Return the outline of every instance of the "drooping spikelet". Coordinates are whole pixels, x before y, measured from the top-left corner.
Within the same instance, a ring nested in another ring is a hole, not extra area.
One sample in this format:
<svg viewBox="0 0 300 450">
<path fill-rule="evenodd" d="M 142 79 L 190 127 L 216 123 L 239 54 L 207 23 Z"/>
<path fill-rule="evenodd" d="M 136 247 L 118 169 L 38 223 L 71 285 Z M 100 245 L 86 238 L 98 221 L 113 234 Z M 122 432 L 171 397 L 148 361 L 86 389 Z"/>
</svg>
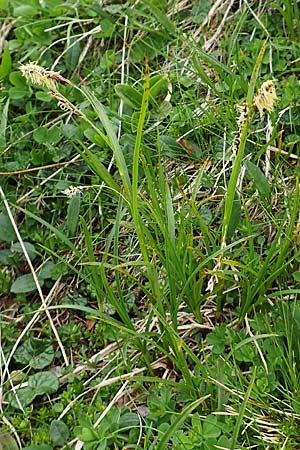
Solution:
<svg viewBox="0 0 300 450">
<path fill-rule="evenodd" d="M 78 108 L 70 102 L 69 101 L 69 100 L 58 92 L 56 91 L 50 90 L 50 94 L 58 101 L 57 106 L 64 111 L 68 111 L 77 115 L 83 116 L 82 115 L 82 114 Z"/>
<path fill-rule="evenodd" d="M 19 68 L 23 76 L 34 84 L 38 84 L 47 87 L 51 91 L 57 91 L 56 85 L 56 81 L 63 84 L 72 84 L 70 81 L 60 75 L 61 73 L 50 70 L 44 68 L 38 65 L 34 62 L 22 65 Z"/>
</svg>

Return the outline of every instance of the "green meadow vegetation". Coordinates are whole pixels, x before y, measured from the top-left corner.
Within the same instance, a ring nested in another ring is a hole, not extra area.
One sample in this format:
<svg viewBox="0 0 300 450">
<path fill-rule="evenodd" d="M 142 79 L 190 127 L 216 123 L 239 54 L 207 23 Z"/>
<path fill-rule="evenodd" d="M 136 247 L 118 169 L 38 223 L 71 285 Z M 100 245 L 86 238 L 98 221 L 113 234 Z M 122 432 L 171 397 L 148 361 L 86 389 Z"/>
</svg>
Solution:
<svg viewBox="0 0 300 450">
<path fill-rule="evenodd" d="M 128 450 L 295 450 L 300 448 L 300 257 L 299 192 L 300 124 L 300 3 L 296 0 L 237 1 L 201 0 L 66 0 L 0 0 L 0 450 Z"/>
</svg>

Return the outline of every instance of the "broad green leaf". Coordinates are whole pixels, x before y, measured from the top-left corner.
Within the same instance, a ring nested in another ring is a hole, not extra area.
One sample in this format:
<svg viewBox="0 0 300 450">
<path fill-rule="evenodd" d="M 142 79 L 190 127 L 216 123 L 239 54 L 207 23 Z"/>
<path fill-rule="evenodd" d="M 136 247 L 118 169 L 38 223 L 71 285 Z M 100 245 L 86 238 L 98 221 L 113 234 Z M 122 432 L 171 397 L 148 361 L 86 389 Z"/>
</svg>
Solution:
<svg viewBox="0 0 300 450">
<path fill-rule="evenodd" d="M 9 433 L 0 431 L 0 450 L 19 450 L 19 448 L 16 441 L 15 440 Z"/>
<path fill-rule="evenodd" d="M 221 433 L 221 430 L 217 424 L 217 417 L 215 416 L 210 415 L 205 418 L 203 424 L 203 438 L 206 439 L 211 439 L 219 437 Z"/>
<path fill-rule="evenodd" d="M 142 98 L 142 94 L 137 90 L 131 86 L 126 84 L 116 84 L 115 87 L 116 94 L 124 101 L 124 103 L 128 105 L 134 109 L 139 109 L 141 108 Z"/>
<path fill-rule="evenodd" d="M 70 199 L 67 211 L 67 227 L 69 232 L 69 236 L 71 237 L 75 236 L 76 230 L 78 225 L 80 208 L 81 202 L 81 195 L 79 194 L 75 194 Z"/>
<path fill-rule="evenodd" d="M 177 156 L 182 155 L 182 148 L 181 144 L 176 141 L 176 139 L 170 136 L 166 135 L 161 135 L 160 138 L 161 147 L 165 154 L 171 158 Z"/>
<path fill-rule="evenodd" d="M 23 88 L 15 87 L 13 87 L 9 89 L 9 97 L 14 100 L 18 100 L 23 99 L 28 96 L 29 93 L 27 89 Z"/>
<path fill-rule="evenodd" d="M 12 65 L 9 47 L 8 43 L 6 42 L 4 46 L 4 49 L 0 66 L 0 80 L 2 80 L 7 76 L 9 75 L 11 69 L 11 65 Z"/>
<path fill-rule="evenodd" d="M 80 42 L 73 43 L 75 42 L 72 38 L 71 43 L 67 42 L 67 46 L 70 46 L 69 50 L 65 53 L 65 57 L 64 58 L 66 65 L 68 71 L 72 71 L 75 69 L 78 62 L 81 51 L 81 49 Z"/>
<path fill-rule="evenodd" d="M 1 250 L 0 251 L 0 265 L 12 265 L 14 262 L 14 254 L 8 249 L 3 249 Z"/>
<path fill-rule="evenodd" d="M 10 292 L 17 294 L 23 294 L 33 292 L 36 290 L 36 285 L 32 274 L 30 273 L 31 274 L 27 274 L 19 276 L 14 282 L 11 287 Z M 43 280 L 39 280 L 41 287 L 43 284 Z"/>
<path fill-rule="evenodd" d="M 297 272 L 293 272 L 292 274 L 293 278 L 296 282 L 299 282 L 300 280 L 300 273 L 298 270 Z"/>
<path fill-rule="evenodd" d="M 53 144 L 59 142 L 61 138 L 61 132 L 59 127 L 55 126 L 55 127 L 48 129 L 48 137 L 47 135 L 48 142 Z"/>
<path fill-rule="evenodd" d="M 28 293 L 33 292 L 37 289 L 33 276 L 30 272 L 29 274 L 22 275 L 16 278 L 11 287 L 10 292 L 17 294 L 24 294 Z M 54 274 L 55 264 L 51 261 L 47 261 L 40 270 L 37 275 L 39 283 L 41 287 L 44 285 L 44 279 L 50 279 L 55 278 Z"/>
<path fill-rule="evenodd" d="M 65 136 L 65 137 L 74 139 L 75 138 L 81 138 L 81 136 L 82 134 L 80 129 L 74 125 L 69 123 L 62 125 L 62 131 Z M 104 142 L 103 140 L 102 142 Z"/>
<path fill-rule="evenodd" d="M 48 92 L 44 91 L 38 91 L 35 93 L 35 97 L 39 100 L 45 102 L 49 102 L 53 100 L 53 98 Z"/>
<path fill-rule="evenodd" d="M 206 206 L 201 206 L 201 207 L 199 212 L 201 217 L 202 218 L 205 225 L 209 225 L 212 219 L 212 214 L 210 209 Z"/>
<path fill-rule="evenodd" d="M 10 242 L 16 239 L 16 235 L 13 227 L 9 218 L 9 217 L 4 214 L 0 213 L 0 241 Z"/>
<path fill-rule="evenodd" d="M 89 428 L 83 427 L 78 427 L 76 428 L 75 429 L 75 433 L 78 438 L 84 442 L 92 442 L 99 439 L 99 437 L 97 433 L 93 428 L 94 427 Z"/>
<path fill-rule="evenodd" d="M 84 132 L 84 135 L 94 144 L 102 148 L 106 146 L 106 144 L 104 140 L 95 130 L 91 128 L 87 128 Z"/>
<path fill-rule="evenodd" d="M 57 391 L 59 387 L 59 380 L 57 376 L 54 372 L 48 371 L 43 371 L 45 372 L 40 372 L 33 375 L 29 377 L 28 384 L 29 387 L 32 388 L 36 395 L 40 395 L 49 394 L 53 393 Z"/>
<path fill-rule="evenodd" d="M 10 73 L 9 78 L 10 81 L 14 86 L 20 88 L 18 89 L 23 89 L 25 90 L 27 86 L 26 81 L 26 80 L 19 71 L 15 71 Z"/>
<path fill-rule="evenodd" d="M 63 421 L 59 420 L 54 420 L 51 422 L 50 429 L 50 435 L 51 439 L 55 445 L 56 446 L 62 446 L 68 440 L 69 436 L 69 429 L 68 427 Z"/>
<path fill-rule="evenodd" d="M 17 16 L 28 17 L 32 17 L 38 14 L 39 12 L 40 11 L 36 8 L 30 5 L 21 5 L 16 7 L 15 7 L 13 11 L 13 14 L 16 18 Z"/>
<path fill-rule="evenodd" d="M 139 425 L 139 419 L 136 413 L 129 413 L 128 411 L 128 413 L 121 415 L 120 419 L 119 420 L 119 426 L 120 430 L 121 428 L 130 429 L 131 427 L 135 427 Z"/>
<path fill-rule="evenodd" d="M 16 350 L 14 354 L 14 359 L 19 363 L 25 366 L 28 365 L 33 368 L 38 369 L 42 369 L 48 366 L 52 363 L 55 353 L 52 344 L 47 341 L 38 339 L 30 338 Z"/>
<path fill-rule="evenodd" d="M 155 97 L 159 95 L 164 89 L 166 92 L 167 88 L 167 77 L 164 75 L 156 75 L 150 79 L 150 99 L 151 101 L 155 101 Z"/>
<path fill-rule="evenodd" d="M 269 195 L 270 193 L 270 188 L 268 180 L 264 174 L 262 172 L 260 168 L 250 161 L 246 161 L 245 164 L 247 174 L 251 180 L 252 180 L 255 187 L 262 196 L 265 197 Z"/>
<path fill-rule="evenodd" d="M 24 241 L 23 243 L 31 261 L 33 261 L 37 255 L 36 249 L 35 248 L 33 244 Z M 23 254 L 23 251 L 19 242 L 15 242 L 11 247 L 11 250 L 16 253 L 20 253 Z"/>
<path fill-rule="evenodd" d="M 11 407 L 17 409 L 21 409 L 30 404 L 34 399 L 36 395 L 34 390 L 30 387 L 24 387 L 26 388 L 21 388 L 16 391 L 17 397 L 16 399 L 16 395 L 12 392 L 10 392 L 7 397 L 8 402 Z"/>
<path fill-rule="evenodd" d="M 112 34 L 114 30 L 116 25 L 115 24 L 111 19 L 107 18 L 106 18 L 102 20 L 101 20 L 100 24 L 101 28 L 101 36 L 106 37 L 110 37 Z"/>
<path fill-rule="evenodd" d="M 55 268 L 56 265 L 51 261 L 46 261 L 43 265 L 38 273 L 38 276 L 39 280 L 50 279 L 52 279 Z"/>
<path fill-rule="evenodd" d="M 193 7 L 191 12 L 192 20 L 194 23 L 201 24 L 204 20 L 206 18 L 211 6 L 209 1 L 207 0 L 201 0 L 200 2 L 196 2 Z"/>
<path fill-rule="evenodd" d="M 45 127 L 39 127 L 34 131 L 33 136 L 35 141 L 41 144 L 42 143 L 47 143 L 48 141 L 48 129 Z"/>
</svg>

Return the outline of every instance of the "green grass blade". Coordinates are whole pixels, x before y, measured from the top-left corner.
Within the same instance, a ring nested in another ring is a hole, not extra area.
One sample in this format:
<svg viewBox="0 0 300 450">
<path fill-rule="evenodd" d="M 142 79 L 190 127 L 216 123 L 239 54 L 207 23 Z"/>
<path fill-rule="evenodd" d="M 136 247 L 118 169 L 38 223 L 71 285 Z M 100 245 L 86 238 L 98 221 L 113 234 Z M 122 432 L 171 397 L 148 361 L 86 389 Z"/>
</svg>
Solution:
<svg viewBox="0 0 300 450">
<path fill-rule="evenodd" d="M 145 74 L 145 79 L 142 103 L 139 118 L 136 136 L 133 156 L 132 175 L 132 191 L 131 202 L 132 214 L 140 247 L 149 277 L 150 282 L 153 283 L 153 278 L 150 273 L 153 273 L 153 267 L 150 265 L 147 246 L 145 240 L 146 231 L 140 213 L 140 208 L 139 204 L 140 202 L 138 193 L 139 177 L 140 152 L 142 143 L 143 129 L 149 102 L 150 78 L 150 74 L 148 62 L 146 59 Z"/>
<path fill-rule="evenodd" d="M 35 214 L 30 211 L 31 210 L 25 209 L 23 208 L 18 205 L 13 205 L 15 209 L 20 211 L 22 212 L 29 217 L 30 217 L 39 223 L 44 226 L 52 232 L 56 238 L 69 248 L 78 258 L 81 258 L 81 255 L 77 248 L 67 236 L 55 227 Z"/>
<path fill-rule="evenodd" d="M 253 367 L 253 372 L 249 385 L 242 403 L 239 408 L 239 412 L 233 432 L 232 438 L 231 449 L 231 450 L 235 450 L 238 443 L 238 437 L 239 433 L 242 423 L 244 414 L 254 385 L 256 377 L 256 366 Z"/>
<path fill-rule="evenodd" d="M 250 118 L 256 83 L 263 58 L 267 47 L 268 39 L 266 39 L 258 55 L 250 80 L 246 101 L 246 105 L 245 118 L 240 131 L 240 134 L 237 138 L 238 145 L 237 146 L 237 152 L 232 171 L 228 185 L 227 193 L 225 198 L 224 215 L 222 227 L 222 246 L 225 245 L 232 212 L 238 177 L 240 172 L 249 128 L 250 122 Z"/>
<path fill-rule="evenodd" d="M 86 267 L 90 274 L 93 281 L 93 284 L 97 294 L 98 307 L 100 311 L 103 311 L 103 288 L 102 281 L 96 266 L 92 265 L 87 265 Z M 88 257 L 90 262 L 96 262 L 96 259 L 94 253 L 93 247 L 92 236 L 84 219 L 81 215 L 80 217 L 80 221 L 84 236 L 85 240 L 86 248 Z"/>
<path fill-rule="evenodd" d="M 168 430 L 163 436 L 159 442 L 156 448 L 156 450 L 166 450 L 167 447 L 168 449 L 168 443 L 171 438 L 174 434 L 182 425 L 191 413 L 202 403 L 211 396 L 209 395 L 206 396 L 201 398 L 194 401 L 184 408 L 182 411 L 171 425 Z"/>
<path fill-rule="evenodd" d="M 118 193 L 120 192 L 120 186 L 116 182 L 113 177 L 106 168 L 93 153 L 89 150 L 87 146 L 82 143 L 84 142 L 78 142 L 81 148 L 73 142 L 73 145 L 77 151 L 92 170 L 104 181 L 107 186 L 111 188 L 113 192 Z"/>
<path fill-rule="evenodd" d="M 108 117 L 104 108 L 100 101 L 96 97 L 94 94 L 86 89 L 81 90 L 97 114 L 107 134 L 109 144 L 113 152 L 117 167 L 124 186 L 124 192 L 126 197 L 129 198 L 131 191 L 131 185 L 128 170 L 124 156 L 112 124 Z"/>
</svg>

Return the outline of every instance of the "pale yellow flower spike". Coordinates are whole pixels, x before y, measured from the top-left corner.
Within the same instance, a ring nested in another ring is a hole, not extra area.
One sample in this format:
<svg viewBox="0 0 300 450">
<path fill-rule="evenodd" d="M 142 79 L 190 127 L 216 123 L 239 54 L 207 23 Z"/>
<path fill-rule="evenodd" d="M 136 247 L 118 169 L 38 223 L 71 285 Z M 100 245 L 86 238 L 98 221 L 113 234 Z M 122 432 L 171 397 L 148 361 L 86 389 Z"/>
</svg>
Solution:
<svg viewBox="0 0 300 450">
<path fill-rule="evenodd" d="M 260 114 L 261 118 L 262 117 L 265 110 L 270 113 L 274 110 L 274 105 L 277 99 L 276 91 L 275 87 L 274 82 L 273 80 L 269 80 L 265 82 L 264 82 L 258 91 L 255 97 L 254 98 L 254 104 L 258 110 Z"/>
<path fill-rule="evenodd" d="M 64 84 L 71 84 L 71 82 L 60 75 L 61 73 L 50 70 L 44 68 L 40 66 L 33 62 L 20 66 L 20 70 L 23 76 L 34 84 L 38 84 L 47 87 L 51 91 L 57 91 L 56 81 Z"/>
</svg>

